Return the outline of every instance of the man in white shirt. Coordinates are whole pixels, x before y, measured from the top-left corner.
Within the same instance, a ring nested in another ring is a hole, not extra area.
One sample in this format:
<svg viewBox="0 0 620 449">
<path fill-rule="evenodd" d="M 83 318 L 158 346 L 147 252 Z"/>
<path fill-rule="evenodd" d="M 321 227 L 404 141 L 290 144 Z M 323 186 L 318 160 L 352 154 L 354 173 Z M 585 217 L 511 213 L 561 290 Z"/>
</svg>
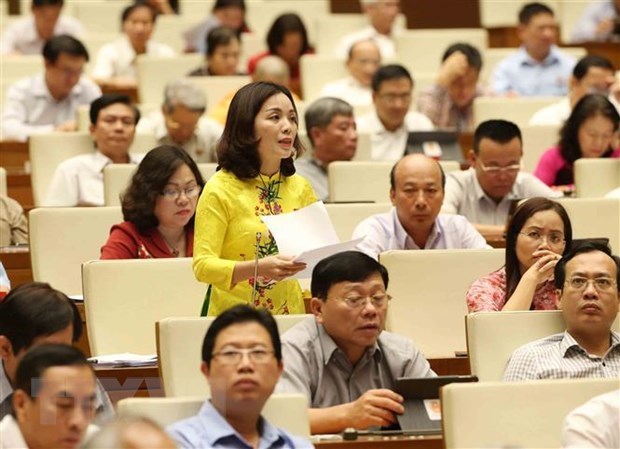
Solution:
<svg viewBox="0 0 620 449">
<path fill-rule="evenodd" d="M 373 99 L 375 110 L 357 119 L 357 128 L 371 133 L 372 159 L 395 162 L 401 158 L 404 153 L 409 131 L 431 131 L 434 127 L 430 119 L 424 115 L 414 111 L 409 110 L 413 94 L 413 80 L 407 69 L 400 65 L 392 64 L 381 67 L 375 74 L 372 81 Z"/>
<path fill-rule="evenodd" d="M 319 96 L 339 98 L 354 106 L 361 105 L 370 105 L 372 102 L 372 93 L 371 84 L 373 76 L 380 66 L 381 62 L 381 55 L 377 44 L 371 40 L 363 40 L 351 45 L 348 55 L 346 66 L 351 76 L 325 84 Z"/>
<path fill-rule="evenodd" d="M 393 59 L 396 55 L 396 51 L 394 39 L 394 28 L 395 21 L 400 11 L 400 0 L 360 0 L 360 4 L 370 23 L 367 27 L 359 31 L 347 35 L 342 38 L 337 48 L 337 54 L 343 57 L 346 57 L 351 46 L 358 41 L 369 39 L 374 41 L 380 48 L 382 59 Z"/>
<path fill-rule="evenodd" d="M 206 109 L 206 97 L 203 91 L 187 79 L 180 79 L 167 84 L 164 91 L 164 101 L 160 111 L 156 111 L 141 119 L 137 127 L 137 133 L 154 134 L 160 145 L 174 145 L 182 148 L 197 162 L 216 162 L 215 146 L 223 131 L 223 127 L 214 120 L 203 116 Z"/>
<path fill-rule="evenodd" d="M 87 434 L 91 434 L 98 429 L 90 424 L 95 415 L 96 378 L 92 367 L 80 350 L 71 346 L 59 344 L 45 344 L 36 347 L 26 353 L 18 366 L 12 400 L 12 413 L 4 417 L 0 423 L 0 449 L 20 449 L 57 448 L 76 449 Z"/>
<path fill-rule="evenodd" d="M 80 105 L 89 104 L 101 95 L 101 91 L 95 83 L 81 76 L 85 64 L 89 58 L 87 50 L 79 40 L 67 35 L 59 35 L 46 42 L 43 51 L 45 66 L 44 73 L 19 80 L 8 89 L 1 124 L 3 140 L 13 140 L 26 141 L 29 135 L 37 133 L 57 131 L 75 131 L 77 127 L 77 110 Z"/>
<path fill-rule="evenodd" d="M 620 389 L 617 388 L 609 392 L 597 396 L 575 409 L 565 418 L 562 433 L 562 448 L 615 448 L 620 447 Z"/>
<path fill-rule="evenodd" d="M 615 85 L 614 68 L 609 59 L 596 55 L 587 55 L 579 60 L 573 69 L 572 75 L 569 81 L 569 95 L 557 102 L 543 108 L 536 112 L 529 121 L 529 125 L 554 125 L 561 126 L 569 116 L 576 103 L 587 94 L 596 93 L 607 95 L 614 106 L 620 111 L 620 82 Z"/>
<path fill-rule="evenodd" d="M 486 241 L 464 217 L 459 215 L 439 215 L 444 196 L 445 174 L 437 161 L 422 154 L 412 154 L 404 157 L 394 165 L 390 175 L 391 188 L 390 197 L 394 207 L 390 212 L 369 217 L 357 225 L 352 238 L 364 237 L 363 241 L 358 244 L 357 249 L 376 259 L 384 251 L 396 249 L 442 249 L 487 248 Z"/>
<path fill-rule="evenodd" d="M 41 54 L 45 42 L 54 36 L 64 34 L 79 38 L 84 35 L 84 29 L 81 23 L 75 18 L 66 16 L 60 16 L 64 0 L 33 0 L 31 6 L 32 15 L 15 21 L 8 25 L 0 41 L 0 54 L 25 54 L 32 55 Z"/>
<path fill-rule="evenodd" d="M 352 107 L 344 101 L 336 98 L 321 98 L 310 105 L 305 113 L 305 122 L 308 136 L 312 149 L 310 156 L 297 159 L 295 163 L 297 173 L 306 178 L 311 184 L 319 200 L 327 201 L 329 192 L 327 170 L 330 163 L 336 161 L 349 161 L 354 157 L 357 145 L 357 131 Z"/>
<path fill-rule="evenodd" d="M 503 120 L 489 120 L 480 124 L 474 133 L 473 146 L 468 155 L 471 166 L 469 170 L 448 173 L 442 212 L 464 215 L 485 238 L 496 240 L 502 238 L 509 211 L 513 200 L 539 196 L 546 197 L 558 197 L 563 194 L 554 191 L 531 174 L 521 172 L 523 151 L 521 132 L 516 124 Z"/>
<path fill-rule="evenodd" d="M 58 207 L 85 206 L 104 206 L 103 168 L 107 165 L 113 163 L 138 163 L 142 156 L 130 155 L 129 151 L 134 139 L 135 129 L 140 117 L 139 111 L 131 102 L 128 96 L 119 94 L 105 94 L 92 103 L 90 111 L 90 133 L 96 148 L 94 152 L 73 157 L 62 162 L 56 170 L 50 183 L 43 205 Z"/>
</svg>

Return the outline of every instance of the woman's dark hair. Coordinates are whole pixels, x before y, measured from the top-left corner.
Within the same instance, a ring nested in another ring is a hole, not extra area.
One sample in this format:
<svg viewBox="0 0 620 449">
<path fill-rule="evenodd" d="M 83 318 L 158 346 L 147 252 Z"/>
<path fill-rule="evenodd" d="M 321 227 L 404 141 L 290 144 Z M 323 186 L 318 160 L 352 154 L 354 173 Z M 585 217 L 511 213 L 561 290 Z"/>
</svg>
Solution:
<svg viewBox="0 0 620 449">
<path fill-rule="evenodd" d="M 142 160 L 127 189 L 121 197 L 122 209 L 124 220 L 132 222 L 138 228 L 139 232 L 143 233 L 157 226 L 159 222 L 154 213 L 156 199 L 161 193 L 171 177 L 180 166 L 187 165 L 192 172 L 198 185 L 203 189 L 205 182 L 195 162 L 183 149 L 170 145 L 162 145 L 149 151 Z M 193 216 L 189 223 L 193 223 Z"/>
<path fill-rule="evenodd" d="M 527 220 L 537 213 L 543 211 L 551 210 L 556 212 L 563 221 L 565 245 L 563 254 L 570 250 L 572 239 L 572 227 L 570 219 L 564 207 L 559 203 L 546 198 L 536 197 L 527 200 L 519 205 L 508 225 L 506 236 L 505 264 L 506 276 L 506 301 L 511 297 L 521 279 L 522 274 L 520 273 L 519 264 L 516 252 L 517 238 Z"/>
<path fill-rule="evenodd" d="M 227 27 L 221 26 L 212 29 L 207 35 L 206 40 L 206 56 L 210 57 L 214 54 L 218 47 L 222 46 L 226 46 L 230 44 L 234 39 L 241 43 L 239 35 L 236 31 Z"/>
<path fill-rule="evenodd" d="M 310 47 L 306 28 L 301 18 L 297 14 L 291 13 L 279 15 L 270 28 L 267 35 L 267 44 L 270 54 L 278 55 L 277 54 L 276 48 L 283 43 L 285 35 L 289 33 L 300 33 L 302 37 L 302 47 L 299 54 L 302 55 L 308 51 Z"/>
<path fill-rule="evenodd" d="M 579 131 L 584 122 L 599 115 L 608 119 L 612 122 L 614 131 L 617 131 L 620 123 L 620 116 L 614 106 L 604 95 L 598 94 L 592 94 L 585 96 L 577 102 L 569 117 L 565 122 L 560 131 L 559 147 L 562 155 L 569 165 L 565 170 L 568 172 L 563 175 L 561 171 L 556 178 L 556 185 L 569 184 L 573 182 L 573 163 L 578 159 L 582 157 L 582 153 L 578 137 Z M 610 157 L 612 150 L 611 145 L 600 157 Z M 561 176 L 568 176 L 568 182 L 557 182 L 562 181 Z"/>
<path fill-rule="evenodd" d="M 261 163 L 258 151 L 259 139 L 256 138 L 254 131 L 254 122 L 265 101 L 275 95 L 282 93 L 290 100 L 297 118 L 297 110 L 290 91 L 285 87 L 269 82 L 255 82 L 242 87 L 233 98 L 228 113 L 225 127 L 217 148 L 219 167 L 229 171 L 239 178 L 244 179 L 253 178 L 259 175 Z M 282 175 L 289 176 L 295 174 L 294 156 L 281 160 L 280 170 Z M 297 134 L 293 146 L 296 151 L 296 158 L 304 153 L 304 148 Z"/>
</svg>

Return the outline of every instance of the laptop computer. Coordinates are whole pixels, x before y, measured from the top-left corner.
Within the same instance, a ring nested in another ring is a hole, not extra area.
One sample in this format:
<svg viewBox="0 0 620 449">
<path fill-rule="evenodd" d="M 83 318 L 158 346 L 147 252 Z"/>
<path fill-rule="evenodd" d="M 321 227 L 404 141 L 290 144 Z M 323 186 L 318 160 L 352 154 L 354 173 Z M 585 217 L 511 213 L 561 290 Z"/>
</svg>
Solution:
<svg viewBox="0 0 620 449">
<path fill-rule="evenodd" d="M 397 378 L 394 391 L 404 397 L 404 406 L 405 412 L 397 417 L 401 430 L 408 434 L 428 435 L 441 433 L 441 408 L 439 398 L 439 391 L 442 386 L 452 383 L 477 382 L 479 378 L 470 375 L 466 376 L 443 376 L 424 378 Z"/>
<path fill-rule="evenodd" d="M 442 160 L 453 160 L 461 162 L 464 160 L 458 138 L 458 133 L 451 131 L 421 131 L 419 132 L 409 132 L 404 155 L 415 153 L 421 153 L 434 158 Z"/>
</svg>

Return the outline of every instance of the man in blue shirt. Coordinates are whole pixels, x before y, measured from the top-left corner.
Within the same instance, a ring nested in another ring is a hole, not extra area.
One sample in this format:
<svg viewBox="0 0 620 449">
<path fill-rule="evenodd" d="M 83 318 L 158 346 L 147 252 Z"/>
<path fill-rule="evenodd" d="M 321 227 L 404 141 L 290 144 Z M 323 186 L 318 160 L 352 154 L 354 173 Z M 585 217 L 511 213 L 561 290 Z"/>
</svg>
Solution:
<svg viewBox="0 0 620 449">
<path fill-rule="evenodd" d="M 519 15 L 518 35 L 523 45 L 515 52 L 500 62 L 495 68 L 492 76 L 491 85 L 493 92 L 500 95 L 519 96 L 565 96 L 568 91 L 568 80 L 576 62 L 574 58 L 559 50 L 555 44 L 557 36 L 557 24 L 555 20 L 553 11 L 547 6 L 540 3 L 529 3 L 522 8 Z"/>
<path fill-rule="evenodd" d="M 201 370 L 209 383 L 211 391 L 211 399 L 205 402 L 196 416 L 172 424 L 167 430 L 181 448 L 244 448 L 278 449 L 313 448 L 312 443 L 294 436 L 269 424 L 261 415 L 264 404 L 272 393 L 283 369 L 280 338 L 275 320 L 267 311 L 243 305 L 238 305 L 226 311 L 216 318 L 209 328 L 203 342 Z"/>
</svg>

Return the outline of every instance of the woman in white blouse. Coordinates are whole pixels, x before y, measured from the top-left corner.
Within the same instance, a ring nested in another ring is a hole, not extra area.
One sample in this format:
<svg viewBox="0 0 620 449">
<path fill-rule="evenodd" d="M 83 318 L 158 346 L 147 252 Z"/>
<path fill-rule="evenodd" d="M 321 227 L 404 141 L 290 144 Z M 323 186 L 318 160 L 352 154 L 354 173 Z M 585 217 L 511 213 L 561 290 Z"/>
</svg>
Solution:
<svg viewBox="0 0 620 449">
<path fill-rule="evenodd" d="M 155 42 L 150 39 L 153 31 L 156 18 L 156 11 L 145 1 L 137 1 L 124 9 L 122 15 L 122 27 L 123 35 L 116 40 L 103 46 L 98 53 L 92 73 L 92 77 L 100 84 L 125 88 L 137 86 L 136 65 L 136 55 L 145 54 L 152 56 L 159 56 L 170 57 L 175 55 L 174 50 L 167 45 Z"/>
</svg>

